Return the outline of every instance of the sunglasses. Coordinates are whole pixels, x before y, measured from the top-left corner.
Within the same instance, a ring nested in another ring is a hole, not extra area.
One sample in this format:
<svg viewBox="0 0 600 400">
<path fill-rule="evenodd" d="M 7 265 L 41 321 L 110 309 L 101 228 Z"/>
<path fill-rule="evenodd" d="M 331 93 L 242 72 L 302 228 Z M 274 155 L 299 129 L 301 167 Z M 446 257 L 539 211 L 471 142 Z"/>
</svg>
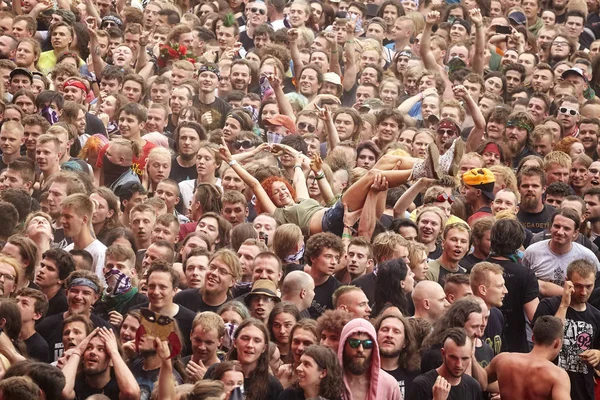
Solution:
<svg viewBox="0 0 600 400">
<path fill-rule="evenodd" d="M 559 110 L 560 113 L 564 114 L 568 114 L 572 116 L 575 116 L 579 114 L 580 113 L 576 110 L 565 107 L 560 107 Z"/>
<path fill-rule="evenodd" d="M 450 129 L 438 129 L 437 132 L 437 134 L 441 136 L 445 135 L 450 136 L 455 136 L 455 131 Z"/>
<path fill-rule="evenodd" d="M 233 147 L 237 150 L 243 148 L 247 149 L 252 147 L 253 145 L 251 141 L 249 140 L 243 140 L 241 141 L 237 141 L 233 143 Z"/>
<path fill-rule="evenodd" d="M 260 15 L 264 15 L 266 14 L 266 10 L 257 8 L 255 7 L 253 7 L 249 10 L 253 13 L 259 13 Z"/>
<path fill-rule="evenodd" d="M 449 204 L 453 204 L 454 200 L 455 202 L 455 198 L 453 195 L 449 195 L 446 193 L 442 193 L 437 196 L 436 201 L 441 203 L 442 202 L 446 202 L 446 200 Z"/>
<path fill-rule="evenodd" d="M 300 122 L 299 124 L 298 122 L 298 127 L 300 130 L 304 130 L 306 129 L 309 133 L 313 133 L 314 132 L 316 128 L 315 126 L 304 122 Z"/>
<path fill-rule="evenodd" d="M 368 350 L 372 349 L 374 344 L 373 340 L 369 339 L 364 340 L 356 339 L 349 339 L 348 342 L 349 346 L 353 349 L 357 349 L 358 347 L 362 345 L 364 350 Z"/>
</svg>

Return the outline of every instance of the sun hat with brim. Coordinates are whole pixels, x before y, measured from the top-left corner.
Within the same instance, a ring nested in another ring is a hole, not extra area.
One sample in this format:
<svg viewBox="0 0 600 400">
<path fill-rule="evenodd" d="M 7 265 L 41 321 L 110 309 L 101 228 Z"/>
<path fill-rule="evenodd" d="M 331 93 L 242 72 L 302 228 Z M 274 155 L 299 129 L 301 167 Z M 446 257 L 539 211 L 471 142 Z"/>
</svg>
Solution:
<svg viewBox="0 0 600 400">
<path fill-rule="evenodd" d="M 275 283 L 270 280 L 266 279 L 259 279 L 252 285 L 252 289 L 244 299 L 244 301 L 249 307 L 251 299 L 255 295 L 262 295 L 267 296 L 273 298 L 276 302 L 280 302 L 281 300 L 277 294 L 277 289 Z"/>
<path fill-rule="evenodd" d="M 485 168 L 476 168 L 466 172 L 462 175 L 463 183 L 468 186 L 481 190 L 483 194 L 491 200 L 494 200 L 495 196 L 493 192 L 495 184 L 495 176 L 489 169 Z"/>
</svg>

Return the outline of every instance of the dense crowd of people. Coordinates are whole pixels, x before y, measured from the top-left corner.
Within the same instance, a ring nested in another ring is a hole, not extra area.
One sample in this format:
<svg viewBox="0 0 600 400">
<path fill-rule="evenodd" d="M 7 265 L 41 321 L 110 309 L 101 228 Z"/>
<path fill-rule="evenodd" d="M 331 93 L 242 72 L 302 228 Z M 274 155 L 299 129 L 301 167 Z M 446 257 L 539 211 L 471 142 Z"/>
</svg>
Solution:
<svg viewBox="0 0 600 400">
<path fill-rule="evenodd" d="M 595 399 L 600 368 L 600 144 L 600 14 L 599 0 L 289 0 L 74 0 L 1 0 L 0 15 L 0 400 L 56 399 L 347 400 Z"/>
</svg>

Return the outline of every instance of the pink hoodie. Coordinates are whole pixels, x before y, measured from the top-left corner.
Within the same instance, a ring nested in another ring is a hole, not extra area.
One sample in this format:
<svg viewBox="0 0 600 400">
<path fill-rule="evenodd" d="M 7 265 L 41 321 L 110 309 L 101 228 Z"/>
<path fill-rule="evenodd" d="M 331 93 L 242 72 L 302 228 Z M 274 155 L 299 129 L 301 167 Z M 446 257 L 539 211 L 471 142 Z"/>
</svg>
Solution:
<svg viewBox="0 0 600 400">
<path fill-rule="evenodd" d="M 352 320 L 346 324 L 342 331 L 339 344 L 338 353 L 338 359 L 343 368 L 343 355 L 345 344 L 349 336 L 355 333 L 359 332 L 368 334 L 372 339 L 374 343 L 371 355 L 371 372 L 370 370 L 371 383 L 366 400 L 386 399 L 387 400 L 402 400 L 402 396 L 400 391 L 398 382 L 388 373 L 380 369 L 380 356 L 377 341 L 376 332 L 372 324 L 363 318 L 358 318 Z M 344 371 L 344 386 L 342 396 L 342 400 L 354 400 L 347 381 L 348 376 Z"/>
</svg>

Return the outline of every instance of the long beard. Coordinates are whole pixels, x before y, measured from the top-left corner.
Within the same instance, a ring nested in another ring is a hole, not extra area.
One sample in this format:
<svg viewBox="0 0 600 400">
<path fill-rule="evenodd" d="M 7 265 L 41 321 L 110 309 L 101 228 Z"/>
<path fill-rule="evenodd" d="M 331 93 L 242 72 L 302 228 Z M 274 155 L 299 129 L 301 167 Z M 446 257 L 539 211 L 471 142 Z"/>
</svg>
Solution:
<svg viewBox="0 0 600 400">
<path fill-rule="evenodd" d="M 344 354 L 343 359 L 344 366 L 351 374 L 356 375 L 362 375 L 366 373 L 369 369 L 371 365 L 371 354 L 362 361 L 356 360 Z"/>
<path fill-rule="evenodd" d="M 539 200 L 537 196 L 525 196 L 521 198 L 521 203 L 520 207 L 524 209 L 525 211 L 529 210 L 533 210 L 538 204 Z"/>
</svg>

